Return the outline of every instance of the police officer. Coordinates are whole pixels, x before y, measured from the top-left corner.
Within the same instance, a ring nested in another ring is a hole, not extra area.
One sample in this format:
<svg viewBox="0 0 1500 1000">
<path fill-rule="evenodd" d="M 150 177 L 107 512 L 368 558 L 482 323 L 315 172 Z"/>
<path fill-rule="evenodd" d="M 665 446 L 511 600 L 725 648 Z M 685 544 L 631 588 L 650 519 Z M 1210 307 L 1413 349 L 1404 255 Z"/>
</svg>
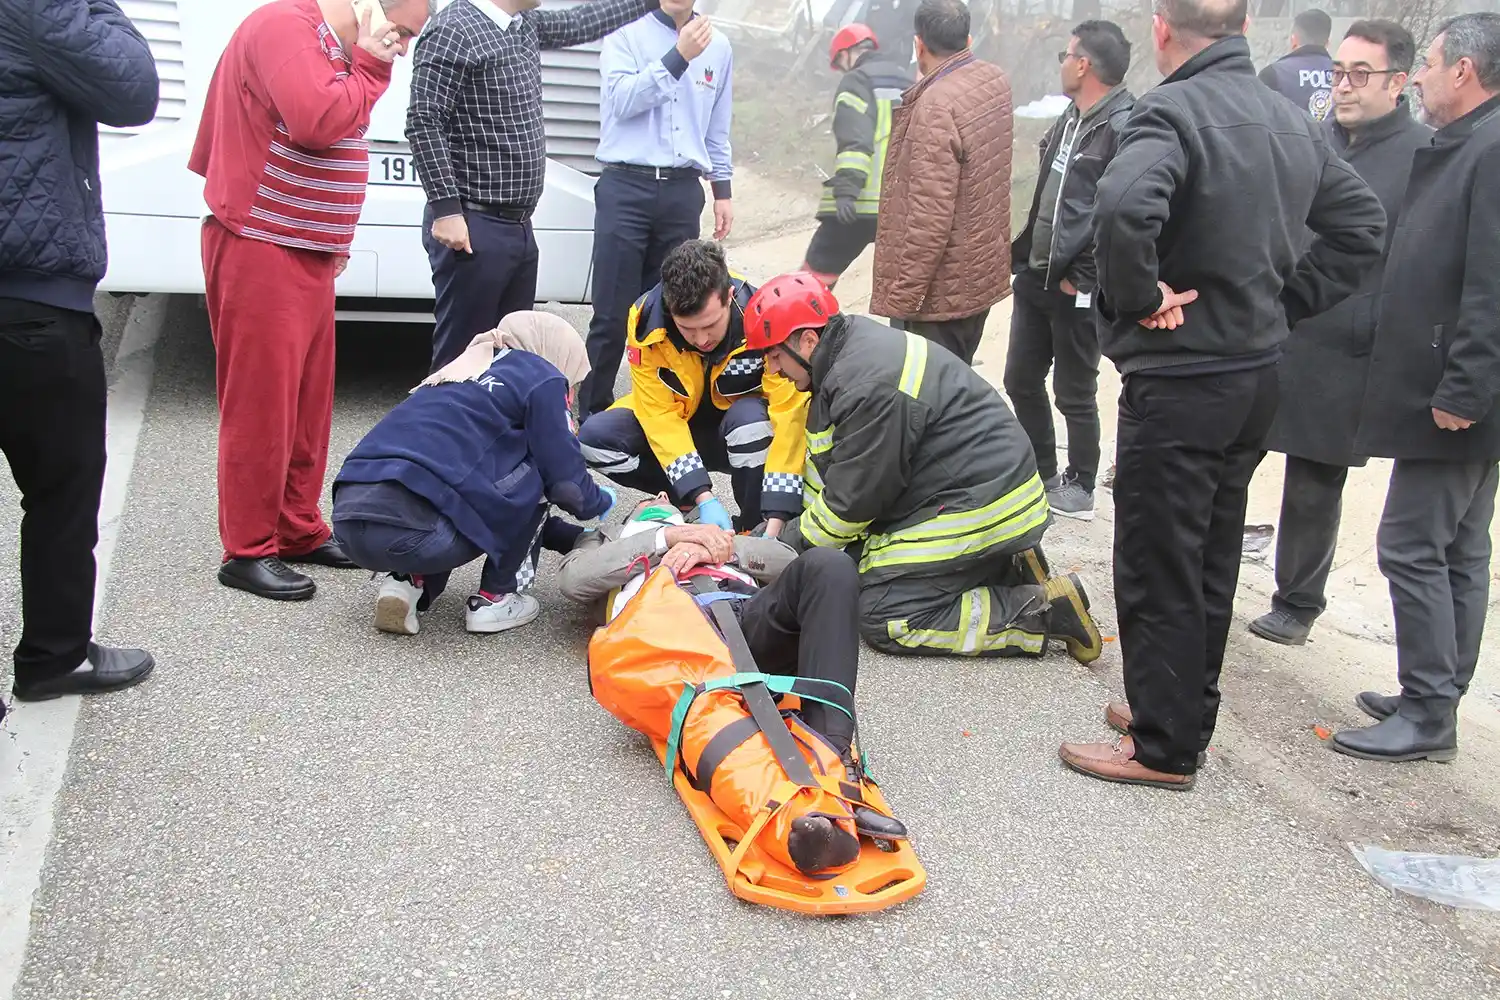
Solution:
<svg viewBox="0 0 1500 1000">
<path fill-rule="evenodd" d="M 804 268 L 832 289 L 843 272 L 875 239 L 883 169 L 891 128 L 892 109 L 900 103 L 902 92 L 914 82 L 910 69 L 883 58 L 875 32 L 865 24 L 852 24 L 836 32 L 830 47 L 831 68 L 844 72 L 834 102 L 833 134 L 838 147 L 834 176 L 827 181 L 817 215 L 820 224 L 808 248 Z"/>
<path fill-rule="evenodd" d="M 1289 41 L 1291 52 L 1259 72 L 1260 80 L 1286 97 L 1316 120 L 1324 120 L 1332 107 L 1333 63 L 1327 47 L 1331 38 L 1332 24 L 1330 15 L 1314 7 L 1295 16 Z"/>
<path fill-rule="evenodd" d="M 632 393 L 584 422 L 579 435 L 588 464 L 620 485 L 652 493 L 666 490 L 680 508 L 696 507 L 700 520 L 728 530 L 745 530 L 767 520 L 767 534 L 773 536 L 801 510 L 806 395 L 785 378 L 766 371 L 761 351 L 747 347 L 744 316 L 755 287 L 730 272 L 720 244 L 694 239 L 671 251 L 662 265 L 662 281 L 631 308 L 625 338 Z M 729 473 L 740 514 L 737 525 L 711 491 L 710 470 Z"/>
</svg>

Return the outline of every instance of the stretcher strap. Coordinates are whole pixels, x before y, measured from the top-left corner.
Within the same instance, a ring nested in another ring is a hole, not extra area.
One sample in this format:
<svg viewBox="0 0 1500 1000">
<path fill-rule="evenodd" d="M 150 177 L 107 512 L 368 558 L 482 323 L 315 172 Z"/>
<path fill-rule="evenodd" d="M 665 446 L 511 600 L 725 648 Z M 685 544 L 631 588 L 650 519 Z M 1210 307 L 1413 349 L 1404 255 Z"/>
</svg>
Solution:
<svg viewBox="0 0 1500 1000">
<path fill-rule="evenodd" d="M 698 791 L 706 794 L 710 792 L 713 777 L 717 769 L 727 756 L 751 738 L 760 729 L 754 717 L 746 716 L 726 726 L 711 738 L 697 761 L 692 786 Z"/>
<path fill-rule="evenodd" d="M 770 747 L 788 778 L 802 786 L 816 786 L 816 779 L 787 727 L 764 681 L 738 685 L 747 707 L 758 723 Z M 756 673 L 756 665 L 738 620 L 727 603 L 719 602 L 708 605 L 707 610 L 714 620 L 731 655 L 731 660 L 738 673 Z M 691 585 L 696 594 L 712 593 L 719 590 L 710 577 L 694 576 Z"/>
<path fill-rule="evenodd" d="M 718 592 L 714 593 L 695 595 L 695 601 L 701 606 L 705 607 L 711 604 L 722 601 L 734 601 L 749 600 L 752 595 L 741 594 L 729 592 Z"/>
</svg>

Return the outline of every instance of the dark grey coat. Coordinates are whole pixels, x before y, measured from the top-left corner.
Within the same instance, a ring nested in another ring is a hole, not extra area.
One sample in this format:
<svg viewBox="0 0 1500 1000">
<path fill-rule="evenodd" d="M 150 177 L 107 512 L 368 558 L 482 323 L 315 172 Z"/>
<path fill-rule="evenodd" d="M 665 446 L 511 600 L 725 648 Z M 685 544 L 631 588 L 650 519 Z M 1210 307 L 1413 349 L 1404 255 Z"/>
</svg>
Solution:
<svg viewBox="0 0 1500 1000">
<path fill-rule="evenodd" d="M 1375 327 L 1375 318 L 1384 267 L 1383 262 L 1369 272 L 1357 292 L 1327 312 L 1298 323 L 1285 343 L 1280 368 L 1280 405 L 1267 445 L 1267 449 L 1329 465 L 1362 466 L 1367 460 L 1353 452 Z M 1405 97 L 1396 111 L 1352 133 L 1330 117 L 1325 125 L 1331 143 L 1377 195 L 1387 215 L 1387 253 L 1396 228 L 1415 150 L 1429 143 L 1433 130 L 1413 119 Z"/>
<path fill-rule="evenodd" d="M 1500 99 L 1499 95 L 1434 135 L 1430 146 L 1417 150 L 1399 224 L 1391 245 L 1380 296 L 1379 317 L 1355 450 L 1367 456 L 1459 462 L 1500 461 L 1500 283 Z M 1435 425 L 1430 410 L 1435 407 L 1476 422 L 1468 431 L 1445 431 Z"/>
</svg>

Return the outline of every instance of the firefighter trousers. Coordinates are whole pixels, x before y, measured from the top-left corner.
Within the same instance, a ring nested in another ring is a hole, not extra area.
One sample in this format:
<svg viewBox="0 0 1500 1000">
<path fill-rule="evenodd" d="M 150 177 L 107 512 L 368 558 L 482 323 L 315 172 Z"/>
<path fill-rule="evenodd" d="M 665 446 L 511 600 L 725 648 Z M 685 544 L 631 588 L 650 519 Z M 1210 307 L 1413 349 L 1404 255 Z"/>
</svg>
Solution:
<svg viewBox="0 0 1500 1000">
<path fill-rule="evenodd" d="M 1007 555 L 945 575 L 911 575 L 860 586 L 861 631 L 869 645 L 878 650 L 899 655 L 1014 657 L 1041 657 L 1046 650 L 1048 634 L 1047 603 L 1042 586 L 1026 575 L 1014 557 Z"/>
</svg>

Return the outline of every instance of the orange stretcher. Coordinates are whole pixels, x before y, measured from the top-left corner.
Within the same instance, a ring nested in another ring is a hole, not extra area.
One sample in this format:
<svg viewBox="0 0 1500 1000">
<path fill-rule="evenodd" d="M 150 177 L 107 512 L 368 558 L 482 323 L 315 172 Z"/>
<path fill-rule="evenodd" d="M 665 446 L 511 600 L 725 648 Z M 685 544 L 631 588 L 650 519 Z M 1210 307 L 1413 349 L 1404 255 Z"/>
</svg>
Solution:
<svg viewBox="0 0 1500 1000">
<path fill-rule="evenodd" d="M 657 569 L 607 626 L 596 631 L 589 648 L 591 692 L 610 713 L 647 736 L 737 898 L 813 916 L 878 911 L 919 894 L 927 876 L 906 839 L 858 838 L 859 852 L 851 862 L 809 875 L 799 870 L 788 854 L 788 838 L 795 820 L 812 815 L 828 818 L 852 835 L 855 806 L 891 816 L 882 791 L 866 774 L 856 752 L 847 760 L 791 711 L 799 699 L 814 699 L 853 716 L 852 698 L 840 684 L 757 672 L 734 614 L 708 573 L 679 583 L 669 571 Z"/>
</svg>

